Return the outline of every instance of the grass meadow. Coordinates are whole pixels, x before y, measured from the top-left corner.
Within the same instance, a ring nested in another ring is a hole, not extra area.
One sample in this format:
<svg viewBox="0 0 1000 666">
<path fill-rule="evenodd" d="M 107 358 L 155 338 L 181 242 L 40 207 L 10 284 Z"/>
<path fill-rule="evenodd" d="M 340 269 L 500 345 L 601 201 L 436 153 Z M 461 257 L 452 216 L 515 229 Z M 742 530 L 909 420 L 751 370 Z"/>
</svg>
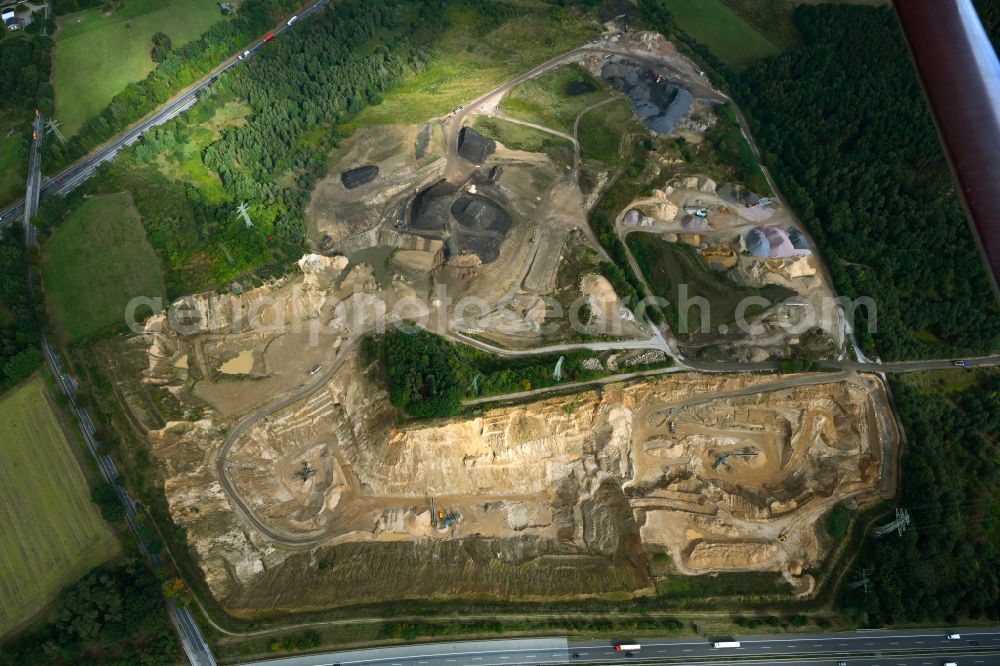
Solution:
<svg viewBox="0 0 1000 666">
<path fill-rule="evenodd" d="M 118 553 L 118 541 L 101 517 L 98 507 L 90 501 L 89 488 L 69 442 L 66 438 L 49 403 L 42 378 L 36 376 L 0 398 L 0 418 L 5 426 L 0 431 L 0 584 L 0 636 L 35 615 L 57 596 L 61 588 Z"/>
<path fill-rule="evenodd" d="M 76 339 L 123 320 L 126 303 L 135 296 L 161 297 L 165 295 L 164 280 L 159 258 L 148 241 L 139 216 L 127 192 L 88 199 L 61 224 L 43 248 L 43 274 L 51 311 L 61 332 L 69 339 Z"/>
<path fill-rule="evenodd" d="M 54 56 L 53 84 L 55 89 L 56 117 L 63 123 L 62 130 L 67 137 L 75 134 L 86 120 L 100 112 L 127 84 L 143 79 L 155 66 L 150 54 L 152 35 L 161 31 L 169 35 L 175 48 L 198 37 L 214 23 L 226 19 L 221 14 L 217 3 L 211 0 L 128 0 L 121 10 L 105 16 L 99 7 L 59 17 Z"/>
<path fill-rule="evenodd" d="M 664 7 L 670 11 L 679 26 L 698 41 L 704 43 L 720 60 L 734 68 L 741 68 L 759 59 L 779 52 L 779 48 L 719 0 L 661 0 Z"/>
<path fill-rule="evenodd" d="M 428 65 L 423 71 L 409 74 L 385 94 L 380 104 L 367 108 L 345 128 L 348 132 L 360 126 L 376 124 L 412 124 L 443 115 L 552 57 L 579 46 L 601 33 L 597 22 L 586 22 L 570 11 L 539 0 L 527 0 L 519 5 L 517 13 L 497 18 L 484 16 L 471 0 L 463 3 L 452 3 L 444 10 L 451 25 L 438 39 L 429 39 L 425 45 L 433 53 Z"/>
<path fill-rule="evenodd" d="M 577 117 L 583 110 L 608 98 L 608 89 L 605 83 L 597 79 L 581 67 L 575 64 L 552 70 L 535 79 L 527 81 L 513 88 L 506 96 L 501 105 L 503 113 L 519 119 L 571 134 Z"/>
</svg>

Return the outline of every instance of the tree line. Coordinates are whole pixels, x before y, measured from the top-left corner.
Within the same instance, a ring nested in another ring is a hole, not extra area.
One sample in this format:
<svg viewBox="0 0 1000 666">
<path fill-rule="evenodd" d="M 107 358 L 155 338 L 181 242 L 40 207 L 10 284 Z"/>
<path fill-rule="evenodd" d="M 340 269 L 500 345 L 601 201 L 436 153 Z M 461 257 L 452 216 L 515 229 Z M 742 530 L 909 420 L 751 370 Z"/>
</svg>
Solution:
<svg viewBox="0 0 1000 666">
<path fill-rule="evenodd" d="M 299 5 L 295 0 L 246 0 L 235 19 L 215 23 L 199 38 L 179 48 L 163 53 L 163 61 L 141 81 L 129 84 L 115 96 L 105 109 L 85 123 L 78 133 L 64 146 L 59 142 L 47 142 L 44 150 L 46 161 L 43 171 L 51 172 L 84 156 L 91 150 L 162 104 L 179 91 L 207 74 L 213 68 L 273 27 L 282 18 Z"/>
<path fill-rule="evenodd" d="M 26 633 L 9 645 L 0 648 L 0 663 L 9 664 L 98 665 L 134 664 L 152 666 L 178 663 L 183 658 L 178 641 L 169 621 L 160 588 L 160 581 L 137 555 L 132 555 L 94 569 L 78 581 L 62 589 L 48 622 Z"/>
<path fill-rule="evenodd" d="M 0 368 L 2 376 L 0 390 L 6 390 L 29 376 L 39 368 L 43 360 L 40 348 L 38 327 L 32 295 L 28 283 L 28 261 L 22 238 L 23 234 L 20 227 L 16 225 L 0 233 Z"/>
<path fill-rule="evenodd" d="M 949 392 L 934 384 L 924 390 L 902 380 L 892 382 L 893 397 L 906 428 L 908 443 L 902 465 L 899 505 L 908 509 L 913 522 L 900 537 L 894 534 L 868 540 L 854 568 L 859 578 L 861 569 L 867 570 L 872 584 L 867 593 L 861 588 L 843 590 L 839 605 L 869 627 L 904 622 L 957 622 L 964 618 L 1000 620 L 1000 413 L 1000 375 L 983 373 L 965 389 Z"/>
</svg>

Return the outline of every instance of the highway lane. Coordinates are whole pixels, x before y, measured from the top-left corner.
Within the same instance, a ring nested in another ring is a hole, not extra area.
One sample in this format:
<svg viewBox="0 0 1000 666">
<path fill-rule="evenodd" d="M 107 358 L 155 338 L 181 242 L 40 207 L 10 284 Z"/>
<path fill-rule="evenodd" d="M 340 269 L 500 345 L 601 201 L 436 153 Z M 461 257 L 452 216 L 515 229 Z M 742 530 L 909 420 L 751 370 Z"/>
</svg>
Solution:
<svg viewBox="0 0 1000 666">
<path fill-rule="evenodd" d="M 540 639 L 521 639 L 424 644 L 334 652 L 244 663 L 248 666 L 430 666 L 541 664 L 590 664 L 626 662 L 697 664 L 750 663 L 826 664 L 832 666 L 843 659 L 851 666 L 939 666 L 946 660 L 961 664 L 1000 664 L 1000 629 L 933 629 L 894 631 L 868 631 L 844 633 L 712 638 L 650 639 L 638 641 L 642 648 L 636 653 L 617 652 L 612 641 L 570 641 L 564 638 Z M 739 648 L 714 648 L 713 640 L 733 640 L 741 642 Z M 946 635 L 954 630 L 961 633 L 961 640 L 947 640 Z"/>
<path fill-rule="evenodd" d="M 871 659 L 862 659 L 859 663 L 894 664 L 893 655 L 915 653 L 957 657 L 960 651 L 992 650 L 1000 652 L 1000 629 L 952 629 L 924 630 L 880 631 L 827 634 L 803 634 L 776 636 L 719 637 L 713 640 L 734 640 L 740 643 L 740 648 L 714 648 L 712 639 L 664 640 L 640 641 L 642 649 L 630 657 L 614 650 L 607 642 L 593 641 L 571 642 L 571 652 L 581 656 L 572 660 L 577 663 L 634 660 L 638 657 L 649 659 L 703 660 L 710 661 L 726 658 L 770 658 L 829 656 L 828 664 L 853 655 L 872 655 Z M 954 631 L 962 636 L 961 640 L 950 640 L 945 636 Z M 940 664 L 932 658 L 932 663 Z"/>
</svg>

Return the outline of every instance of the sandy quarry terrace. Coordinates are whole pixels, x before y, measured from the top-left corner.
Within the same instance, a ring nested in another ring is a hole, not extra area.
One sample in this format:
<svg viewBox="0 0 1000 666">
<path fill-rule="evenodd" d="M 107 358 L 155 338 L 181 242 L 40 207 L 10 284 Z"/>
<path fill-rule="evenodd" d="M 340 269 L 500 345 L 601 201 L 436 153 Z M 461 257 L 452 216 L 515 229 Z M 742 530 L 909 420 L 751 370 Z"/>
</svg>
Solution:
<svg viewBox="0 0 1000 666">
<path fill-rule="evenodd" d="M 822 560 L 830 546 L 817 531 L 817 523 L 837 501 L 862 502 L 893 491 L 892 464 L 897 438 L 878 377 L 844 373 L 790 377 L 681 374 L 515 406 L 490 409 L 475 417 L 399 426 L 375 365 L 365 369 L 353 354 L 322 389 L 259 420 L 234 441 L 221 466 L 232 487 L 260 522 L 288 540 L 264 537 L 235 510 L 220 482 L 215 463 L 233 419 L 170 423 L 152 434 L 153 449 L 167 472 L 165 487 L 174 521 L 185 527 L 212 589 L 221 598 L 239 596 L 237 605 L 258 603 L 249 590 L 259 583 L 275 586 L 282 575 L 302 576 L 302 546 L 315 555 L 352 545 L 383 554 L 386 543 L 410 543 L 415 549 L 397 565 L 404 572 L 437 544 L 489 541 L 492 555 L 539 567 L 539 573 L 521 593 L 538 593 L 578 557 L 613 568 L 561 591 L 572 594 L 601 592 L 628 572 L 627 589 L 638 589 L 648 577 L 648 555 L 666 550 L 678 574 L 699 574 L 718 571 L 775 571 L 808 589 L 803 571 Z M 162 331 L 152 335 L 158 373 L 188 373 L 176 362 L 189 347 Z M 489 568 L 462 564 L 462 589 L 497 592 Z M 261 381 L 233 376 L 223 384 L 240 392 Z M 305 481 L 297 473 L 306 461 L 317 472 Z M 462 518 L 445 526 L 436 512 Z M 351 571 L 362 583 L 374 570 Z M 725 453 L 753 453 L 719 463 Z"/>
<path fill-rule="evenodd" d="M 351 414 L 352 395 L 343 376 L 309 399 L 260 423 L 231 450 L 232 476 L 238 487 L 266 517 L 290 532 L 325 528 L 334 540 L 457 538 L 470 534 L 505 536 L 526 530 L 551 538 L 559 536 L 552 491 L 569 480 L 585 488 L 609 474 L 624 488 L 646 544 L 665 545 L 681 568 L 692 573 L 720 570 L 770 569 L 816 561 L 822 553 L 812 525 L 839 500 L 873 494 L 880 478 L 883 441 L 875 411 L 883 398 L 880 385 L 872 378 L 851 378 L 726 399 L 713 399 L 703 390 L 716 381 L 687 377 L 638 384 L 624 389 L 584 395 L 571 414 L 563 414 L 562 401 L 549 401 L 523 407 L 490 410 L 481 417 L 434 426 L 373 430 L 371 440 L 343 433 L 343 427 L 364 414 Z M 429 497 L 463 514 L 463 520 L 447 531 L 431 528 Z M 303 459 L 324 471 L 305 482 L 293 475 Z M 758 543 L 766 556 L 727 550 L 725 544 Z M 754 456 L 735 456 L 717 466 L 725 453 L 750 453 Z M 794 540 L 777 541 L 784 532 L 794 532 Z"/>
</svg>

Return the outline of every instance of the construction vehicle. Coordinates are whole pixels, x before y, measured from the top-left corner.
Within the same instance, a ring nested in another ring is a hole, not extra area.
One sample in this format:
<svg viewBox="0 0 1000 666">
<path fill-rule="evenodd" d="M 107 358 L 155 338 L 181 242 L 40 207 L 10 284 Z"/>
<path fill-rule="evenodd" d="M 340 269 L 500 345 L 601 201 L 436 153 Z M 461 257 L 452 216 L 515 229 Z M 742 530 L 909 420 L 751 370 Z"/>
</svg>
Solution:
<svg viewBox="0 0 1000 666">
<path fill-rule="evenodd" d="M 303 465 L 301 469 L 296 471 L 294 476 L 302 479 L 303 483 L 305 483 L 311 477 L 318 473 L 318 469 L 310 467 L 308 461 L 305 461 L 301 464 Z"/>
<path fill-rule="evenodd" d="M 446 517 L 441 523 L 441 527 L 448 527 L 460 521 L 462 517 L 461 514 L 455 513 Z"/>
<path fill-rule="evenodd" d="M 755 451 L 756 452 L 728 452 L 721 455 L 717 460 L 713 466 L 713 470 L 717 470 L 721 467 L 726 467 L 728 470 L 728 466 L 727 462 L 730 457 L 754 457 L 759 453 Z"/>
<path fill-rule="evenodd" d="M 443 529 L 455 524 L 462 519 L 462 515 L 459 513 L 451 511 L 446 511 L 438 510 L 436 514 L 436 521 L 438 529 Z"/>
</svg>

